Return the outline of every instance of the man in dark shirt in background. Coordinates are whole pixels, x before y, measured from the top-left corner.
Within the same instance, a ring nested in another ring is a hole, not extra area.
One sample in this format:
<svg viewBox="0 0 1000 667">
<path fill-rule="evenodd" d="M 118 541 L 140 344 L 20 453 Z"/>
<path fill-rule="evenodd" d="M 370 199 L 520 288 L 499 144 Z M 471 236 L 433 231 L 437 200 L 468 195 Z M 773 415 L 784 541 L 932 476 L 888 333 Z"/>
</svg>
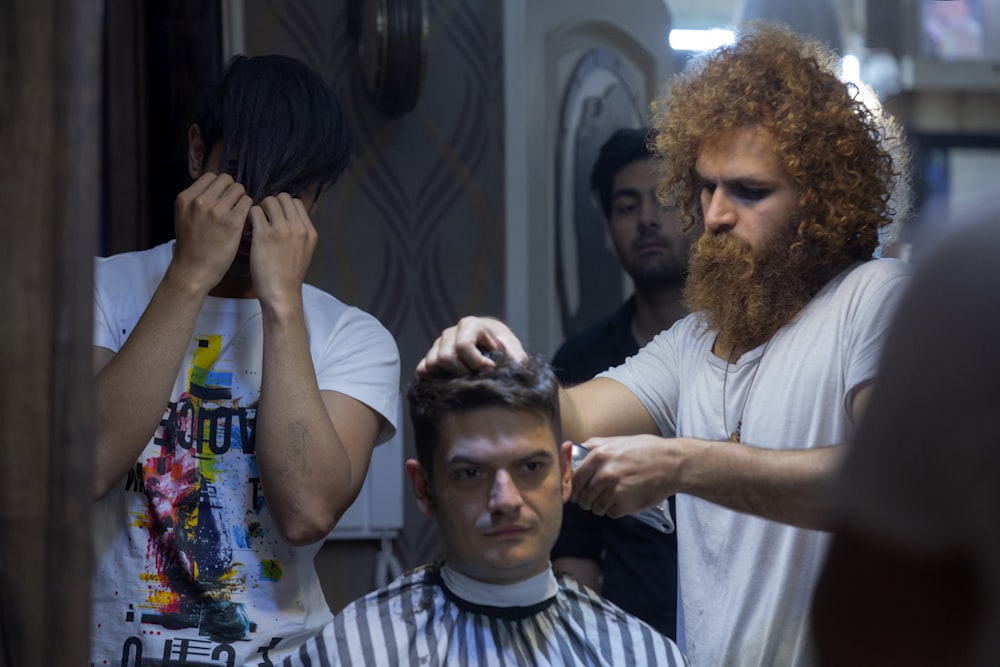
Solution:
<svg viewBox="0 0 1000 667">
<path fill-rule="evenodd" d="M 615 132 L 602 147 L 591 174 L 591 186 L 607 220 L 607 232 L 619 261 L 634 283 L 634 293 L 616 312 L 565 341 L 551 362 L 563 386 L 580 383 L 613 366 L 617 366 L 662 331 L 687 314 L 682 302 L 683 279 L 687 258 L 688 242 L 681 231 L 677 212 L 659 206 L 654 192 L 658 179 L 656 162 L 648 145 L 650 138 L 647 129 L 622 129 Z M 578 580 L 673 639 L 676 635 L 676 534 L 664 534 L 632 517 L 617 519 L 597 516 L 569 502 L 564 511 L 562 531 L 552 552 L 554 570 L 574 575 Z"/>
</svg>

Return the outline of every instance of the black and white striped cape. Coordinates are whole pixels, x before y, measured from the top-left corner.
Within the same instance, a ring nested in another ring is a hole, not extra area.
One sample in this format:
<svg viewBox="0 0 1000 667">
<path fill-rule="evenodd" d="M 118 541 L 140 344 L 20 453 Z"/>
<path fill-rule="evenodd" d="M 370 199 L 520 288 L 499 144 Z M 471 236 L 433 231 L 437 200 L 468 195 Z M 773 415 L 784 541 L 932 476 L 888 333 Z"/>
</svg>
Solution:
<svg viewBox="0 0 1000 667">
<path fill-rule="evenodd" d="M 316 635 L 281 663 L 285 667 L 326 667 L 334 665 L 383 666 L 403 665 L 440 666 L 538 666 L 653 665 L 670 667 L 688 664 L 675 644 L 646 624 L 568 577 L 558 577 L 558 594 L 531 607 L 483 607 L 458 598 L 444 586 L 438 566 L 422 566 L 403 575 L 389 585 L 351 603 Z"/>
</svg>

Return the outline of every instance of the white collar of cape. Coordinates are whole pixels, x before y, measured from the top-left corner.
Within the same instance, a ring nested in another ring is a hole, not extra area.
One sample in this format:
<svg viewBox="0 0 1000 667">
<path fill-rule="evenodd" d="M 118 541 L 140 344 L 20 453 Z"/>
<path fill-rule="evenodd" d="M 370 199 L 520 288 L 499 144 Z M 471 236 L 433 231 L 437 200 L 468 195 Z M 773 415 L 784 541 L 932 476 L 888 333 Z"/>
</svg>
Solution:
<svg viewBox="0 0 1000 667">
<path fill-rule="evenodd" d="M 523 581 L 511 584 L 491 584 L 474 579 L 458 572 L 444 563 L 440 571 L 443 582 L 450 591 L 460 598 L 474 604 L 493 607 L 528 607 L 542 602 L 556 595 L 558 587 L 551 565 L 544 571 Z"/>
</svg>

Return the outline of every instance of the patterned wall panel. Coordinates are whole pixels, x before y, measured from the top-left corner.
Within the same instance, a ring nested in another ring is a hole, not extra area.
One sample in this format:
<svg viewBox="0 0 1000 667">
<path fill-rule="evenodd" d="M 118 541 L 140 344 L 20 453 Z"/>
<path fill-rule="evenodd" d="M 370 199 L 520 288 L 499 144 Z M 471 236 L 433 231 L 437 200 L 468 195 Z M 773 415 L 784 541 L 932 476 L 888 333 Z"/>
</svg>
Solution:
<svg viewBox="0 0 1000 667">
<path fill-rule="evenodd" d="M 502 3 L 491 0 L 427 0 L 429 24 L 427 73 L 417 109 L 395 120 L 383 118 L 368 101 L 357 64 L 356 45 L 347 33 L 347 0 L 246 0 L 244 7 L 245 50 L 248 54 L 281 53 L 306 61 L 332 83 L 345 106 L 352 124 L 355 143 L 350 170 L 323 199 L 315 218 L 321 239 L 307 280 L 378 317 L 396 337 L 402 356 L 404 388 L 414 367 L 441 329 L 468 312 L 503 314 L 504 280 Z M 370 589 L 372 545 L 329 543 L 317 561 L 323 570 L 324 584 L 334 609 Z M 404 568 L 439 557 L 437 531 L 415 509 L 406 490 L 405 528 L 394 549 Z M 412 456 L 412 443 L 407 443 L 407 456 Z"/>
</svg>

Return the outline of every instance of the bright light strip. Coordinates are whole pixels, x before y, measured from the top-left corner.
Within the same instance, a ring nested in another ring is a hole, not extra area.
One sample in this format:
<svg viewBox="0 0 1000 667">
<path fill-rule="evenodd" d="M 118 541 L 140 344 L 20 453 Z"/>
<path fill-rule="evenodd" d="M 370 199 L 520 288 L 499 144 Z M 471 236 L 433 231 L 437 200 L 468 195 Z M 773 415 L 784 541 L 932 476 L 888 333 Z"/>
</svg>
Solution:
<svg viewBox="0 0 1000 667">
<path fill-rule="evenodd" d="M 846 82 L 861 83 L 860 64 L 859 59 L 853 55 L 845 55 L 842 60 L 842 68 L 841 79 Z"/>
<path fill-rule="evenodd" d="M 733 44 L 735 40 L 734 31 L 723 29 L 695 30 L 685 29 L 672 29 L 669 33 L 669 43 L 672 49 L 679 51 L 706 51 L 715 49 L 721 46 Z"/>
</svg>

